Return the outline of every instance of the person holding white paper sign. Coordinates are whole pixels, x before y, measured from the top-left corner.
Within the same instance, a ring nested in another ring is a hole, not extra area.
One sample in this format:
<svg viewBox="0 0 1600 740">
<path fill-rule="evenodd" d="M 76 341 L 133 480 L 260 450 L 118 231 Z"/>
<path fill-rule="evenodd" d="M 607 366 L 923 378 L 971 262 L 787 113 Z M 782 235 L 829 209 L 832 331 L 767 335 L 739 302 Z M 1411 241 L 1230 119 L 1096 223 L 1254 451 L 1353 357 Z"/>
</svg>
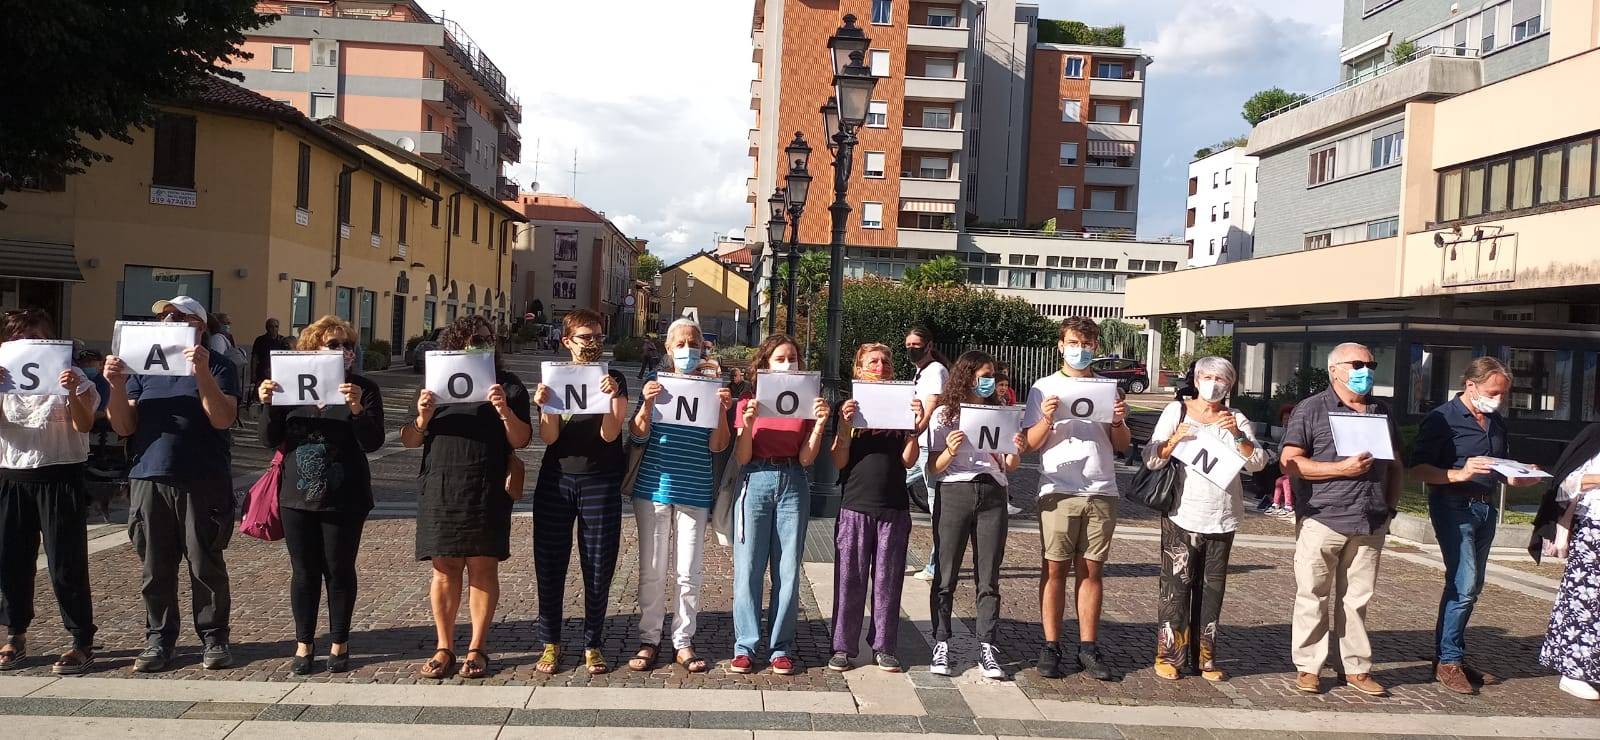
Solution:
<svg viewBox="0 0 1600 740">
<path fill-rule="evenodd" d="M 622 433 L 628 407 L 626 375 L 610 368 L 596 390 L 611 396 L 605 413 L 551 413 L 543 409 L 555 394 L 566 392 L 541 383 L 535 388 L 534 403 L 540 407 L 540 437 L 547 446 L 540 465 L 533 496 L 534 520 L 534 566 L 538 582 L 539 638 L 545 645 L 535 670 L 550 675 L 559 670 L 564 598 L 576 520 L 580 566 L 584 587 L 585 670 L 592 676 L 610 672 L 602 650 L 604 622 L 619 548 L 622 510 L 621 477 L 627 461 Z M 579 308 L 564 315 L 562 343 L 576 363 L 593 363 L 601 360 L 605 338 L 599 313 Z"/>
<path fill-rule="evenodd" d="M 763 621 L 768 625 L 771 670 L 777 675 L 791 675 L 801 670 L 795 662 L 794 637 L 798 612 L 799 580 L 809 506 L 809 469 L 819 452 L 830 407 L 820 396 L 811 402 L 811 419 L 763 417 L 756 397 L 742 399 L 738 405 L 739 430 L 732 461 L 741 466 L 738 498 L 731 507 L 734 573 L 735 654 L 728 669 L 735 673 L 751 673 Z M 788 335 L 772 334 L 759 345 L 749 368 L 759 395 L 762 383 L 776 382 L 768 371 L 802 370 L 798 346 Z M 774 574 L 766 620 L 761 608 L 768 569 Z"/>
<path fill-rule="evenodd" d="M 924 419 L 924 426 L 915 431 L 921 435 L 918 464 L 908 467 L 907 486 L 922 485 L 926 493 L 925 498 L 928 513 L 934 509 L 938 488 L 937 478 L 929 473 L 930 459 L 935 444 L 927 425 L 931 419 L 931 410 L 937 407 L 949 374 L 950 361 L 933 346 L 934 338 L 930 330 L 920 325 L 911 329 L 904 339 L 904 348 L 916 371 L 912 379 L 916 384 L 917 396 L 929 413 Z M 914 573 L 918 580 L 933 581 L 937 549 L 930 549 L 925 566 Z"/>
<path fill-rule="evenodd" d="M 470 315 L 457 318 L 440 336 L 441 350 L 494 353 L 497 383 L 490 388 L 486 402 L 441 405 L 431 391 L 420 391 L 416 419 L 401 429 L 401 441 L 407 448 L 424 447 L 416 529 L 416 558 L 432 562 L 430 601 L 436 629 L 437 649 L 417 675 L 433 679 L 446 677 L 455 665 L 454 638 L 464 570 L 470 593 L 471 638 L 458 675 L 469 679 L 487 676 L 489 655 L 484 648 L 499 597 L 498 563 L 509 558 L 512 505 L 522 494 L 520 485 L 507 488 L 515 451 L 527 445 L 532 436 L 530 394 L 517 376 L 502 369 L 493 327 L 484 316 Z"/>
<path fill-rule="evenodd" d="M 1237 474 L 1222 487 L 1198 472 L 1198 467 L 1213 463 L 1206 450 L 1196 446 L 1198 457 L 1174 457 L 1185 441 L 1204 435 L 1221 441 L 1244 459 L 1244 472 L 1256 473 L 1265 467 L 1267 454 L 1257 441 L 1247 416 L 1225 405 L 1237 377 L 1231 361 L 1218 357 L 1203 357 L 1193 366 L 1196 398 L 1170 402 L 1160 416 L 1142 453 L 1147 467 L 1154 470 L 1176 462 L 1187 466 L 1170 512 L 1161 519 L 1161 567 L 1155 671 L 1158 677 L 1173 681 L 1191 669 L 1212 682 L 1227 679 L 1214 660 L 1231 547 L 1243 512 L 1243 487 Z"/>
<path fill-rule="evenodd" d="M 1292 622 L 1292 658 L 1298 670 L 1296 689 L 1306 693 L 1320 693 L 1319 675 L 1328 654 L 1328 639 L 1338 639 L 1347 685 L 1372 697 L 1388 696 L 1387 689 L 1372 677 L 1371 645 L 1367 635 L 1366 608 L 1374 592 L 1382 549 L 1400 494 L 1403 470 L 1401 460 L 1375 460 L 1369 453 L 1339 457 L 1329 414 L 1350 412 L 1385 416 L 1393 450 L 1400 450 L 1399 437 L 1387 405 L 1371 396 L 1378 367 L 1369 348 L 1355 342 L 1336 346 L 1326 358 L 1330 387 L 1296 405 L 1284 434 L 1279 463 L 1295 483 L 1297 538 L 1294 562 L 1297 589 Z M 1330 607 L 1342 610 L 1342 619 L 1333 623 L 1329 614 Z"/>
<path fill-rule="evenodd" d="M 233 363 L 205 348 L 206 308 L 189 296 L 155 302 L 151 310 L 162 322 L 189 326 L 195 341 L 174 363 L 187 361 L 196 371 L 182 375 L 135 375 L 123 357 L 107 357 L 104 370 L 112 391 L 107 413 L 114 431 L 128 438 L 131 458 L 129 535 L 143 563 L 142 592 L 146 613 L 147 646 L 134 662 L 135 672 L 159 672 L 170 664 L 180 628 L 177 578 L 180 559 L 188 560 L 195 625 L 205 645 L 201 664 L 207 669 L 221 669 L 233 664 L 228 644 L 231 595 L 224 551 L 231 537 L 234 513 L 230 428 L 236 420 L 241 390 Z"/>
<path fill-rule="evenodd" d="M 933 438 L 938 449 L 930 471 L 941 479 L 932 519 L 936 557 L 934 582 L 930 598 L 935 645 L 929 671 L 941 675 L 952 675 L 948 642 L 952 636 L 951 615 L 959 571 L 971 539 L 976 583 L 977 636 L 980 641 L 979 666 L 987 678 L 1005 679 L 996 643 L 1000 604 L 1000 565 L 1004 555 L 1008 524 L 1007 473 L 1019 467 L 1021 454 L 1027 450 L 1027 436 L 1019 431 L 1013 439 L 1018 451 L 1014 454 L 979 453 L 960 429 L 961 404 L 998 405 L 994 362 L 988 354 L 970 350 L 958 358 L 933 413 Z"/>
<path fill-rule="evenodd" d="M 258 427 L 260 444 L 282 455 L 278 502 L 291 569 L 290 604 L 295 624 L 297 648 L 289 670 L 296 675 L 308 675 L 313 669 L 317 616 L 326 582 L 330 647 L 326 663 L 329 673 L 343 673 L 349 669 L 348 645 L 357 589 L 356 561 L 366 519 L 374 504 L 367 454 L 382 448 L 384 437 L 382 393 L 375 382 L 355 372 L 355 358 L 359 348 L 355 327 L 334 316 L 325 316 L 300 331 L 296 349 L 302 352 L 324 351 L 341 353 L 346 382 L 331 390 L 343 403 L 286 406 L 274 404 L 275 392 L 282 391 L 279 382 L 295 382 L 270 368 L 257 389 L 258 400 L 267 411 Z"/>
<path fill-rule="evenodd" d="M 55 660 L 50 670 L 59 676 L 85 673 L 94 665 L 94 624 L 86 530 L 88 497 L 85 486 L 85 466 L 90 450 L 89 436 L 100 394 L 82 372 L 69 366 L 55 373 L 32 367 L 38 377 L 33 392 L 0 395 L 0 608 L 0 624 L 6 627 L 7 637 L 0 649 L 0 671 L 20 669 L 27 654 L 27 635 L 34 618 L 35 563 L 41 539 L 47 557 L 48 573 L 65 630 L 72 636 L 72 647 Z M 49 315 L 38 308 L 6 311 L 0 331 L 0 348 L 15 349 L 52 339 L 53 325 Z M 9 387 L 26 374 L 22 367 L 0 366 L 0 383 Z M 44 351 L 71 356 L 69 344 L 62 346 L 29 347 L 29 351 Z M 63 390 L 65 395 L 48 392 L 47 384 Z"/>
</svg>

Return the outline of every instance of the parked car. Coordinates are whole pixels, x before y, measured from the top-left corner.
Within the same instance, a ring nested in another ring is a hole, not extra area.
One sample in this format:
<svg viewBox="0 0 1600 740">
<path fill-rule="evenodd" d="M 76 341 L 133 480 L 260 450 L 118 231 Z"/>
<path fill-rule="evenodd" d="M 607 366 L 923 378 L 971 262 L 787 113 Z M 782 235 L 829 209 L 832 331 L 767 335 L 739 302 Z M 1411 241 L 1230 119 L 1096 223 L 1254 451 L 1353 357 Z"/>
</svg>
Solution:
<svg viewBox="0 0 1600 740">
<path fill-rule="evenodd" d="M 1145 364 L 1138 360 L 1108 357 L 1094 360 L 1090 366 L 1093 371 L 1103 377 L 1116 379 L 1122 389 L 1130 393 L 1142 393 L 1152 386 Z"/>
<path fill-rule="evenodd" d="M 442 328 L 435 328 L 429 336 L 414 347 L 408 359 L 415 373 L 420 374 L 425 371 L 425 352 L 430 351 L 435 351 L 439 349 L 439 338 L 443 330 Z"/>
</svg>

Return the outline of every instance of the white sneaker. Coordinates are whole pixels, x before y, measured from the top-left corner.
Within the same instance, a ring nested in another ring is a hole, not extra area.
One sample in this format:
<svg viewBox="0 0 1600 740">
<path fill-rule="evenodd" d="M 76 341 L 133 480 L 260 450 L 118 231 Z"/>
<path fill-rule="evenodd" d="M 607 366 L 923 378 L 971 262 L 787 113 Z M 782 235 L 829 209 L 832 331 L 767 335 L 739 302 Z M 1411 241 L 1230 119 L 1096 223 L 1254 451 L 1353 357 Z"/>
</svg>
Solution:
<svg viewBox="0 0 1600 740">
<path fill-rule="evenodd" d="M 1600 701 L 1600 692 L 1592 685 L 1584 681 L 1566 677 L 1562 677 L 1559 682 L 1559 688 L 1566 693 L 1578 698 L 1590 701 Z"/>
<path fill-rule="evenodd" d="M 991 679 L 1006 679 L 1006 674 L 999 662 L 996 648 L 990 643 L 981 643 L 979 663 L 985 677 Z"/>
<path fill-rule="evenodd" d="M 918 580 L 925 581 L 933 581 L 934 575 L 932 571 L 925 568 L 924 569 L 920 569 L 915 573 L 913 577 Z"/>
<path fill-rule="evenodd" d="M 1019 515 L 1023 512 L 1022 508 L 1008 503 L 1007 507 L 1008 515 L 1013 516 Z"/>
<path fill-rule="evenodd" d="M 943 676 L 951 676 L 952 674 L 948 660 L 948 643 L 941 641 L 935 645 L 932 657 L 930 661 L 930 673 Z"/>
</svg>

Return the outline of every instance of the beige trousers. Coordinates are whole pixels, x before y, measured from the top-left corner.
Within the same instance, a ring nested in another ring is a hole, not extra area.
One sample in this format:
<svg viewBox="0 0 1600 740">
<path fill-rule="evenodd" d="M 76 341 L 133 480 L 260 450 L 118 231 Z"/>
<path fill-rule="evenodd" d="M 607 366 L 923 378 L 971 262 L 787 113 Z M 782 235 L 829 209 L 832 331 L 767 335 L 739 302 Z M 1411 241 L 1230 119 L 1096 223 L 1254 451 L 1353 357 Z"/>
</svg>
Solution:
<svg viewBox="0 0 1600 740">
<path fill-rule="evenodd" d="M 1302 519 L 1298 526 L 1294 567 L 1297 589 L 1292 618 L 1292 660 L 1300 672 L 1319 673 L 1327 658 L 1329 633 L 1338 640 L 1344 671 L 1347 676 L 1371 672 L 1371 648 L 1365 623 L 1367 606 L 1374 592 L 1387 527 L 1371 535 L 1359 536 L 1343 535 L 1312 519 Z"/>
</svg>

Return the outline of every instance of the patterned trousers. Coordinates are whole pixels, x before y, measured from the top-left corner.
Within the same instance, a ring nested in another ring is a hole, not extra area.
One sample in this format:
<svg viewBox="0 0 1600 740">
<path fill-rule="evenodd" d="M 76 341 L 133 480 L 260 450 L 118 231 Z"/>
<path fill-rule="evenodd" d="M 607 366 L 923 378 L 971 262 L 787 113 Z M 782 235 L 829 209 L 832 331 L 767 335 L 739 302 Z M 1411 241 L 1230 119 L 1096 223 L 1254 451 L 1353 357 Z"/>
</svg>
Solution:
<svg viewBox="0 0 1600 740">
<path fill-rule="evenodd" d="M 601 646 L 610 590 L 618 557 L 622 503 L 619 474 L 573 475 L 541 472 L 534 493 L 534 561 L 539 603 L 539 637 L 544 643 L 560 644 L 565 590 L 573 541 L 574 519 L 577 524 L 579 558 L 584 586 L 584 627 L 586 647 L 597 648 Z"/>
<path fill-rule="evenodd" d="M 1162 559 L 1159 583 L 1157 663 L 1171 665 L 1180 670 L 1214 671 L 1215 643 L 1226 584 L 1227 567 L 1235 532 L 1205 534 L 1187 531 L 1164 516 L 1161 521 L 1161 545 Z"/>
</svg>

